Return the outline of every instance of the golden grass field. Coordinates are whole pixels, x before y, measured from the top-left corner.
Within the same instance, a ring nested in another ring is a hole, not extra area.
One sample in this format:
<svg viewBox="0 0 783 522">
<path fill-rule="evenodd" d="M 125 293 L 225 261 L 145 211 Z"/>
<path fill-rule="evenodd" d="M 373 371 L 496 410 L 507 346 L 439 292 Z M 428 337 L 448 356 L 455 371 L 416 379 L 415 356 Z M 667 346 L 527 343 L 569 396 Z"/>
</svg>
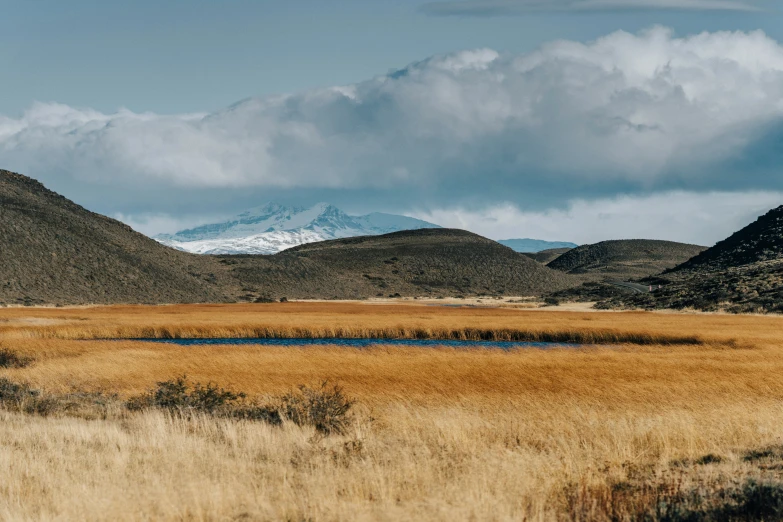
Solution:
<svg viewBox="0 0 783 522">
<path fill-rule="evenodd" d="M 638 520 L 660 501 L 697 492 L 715 507 L 750 478 L 769 485 L 783 482 L 783 317 L 661 313 L 571 312 L 394 305 L 290 303 L 253 305 L 0 309 L 0 345 L 36 359 L 26 368 L 0 370 L 0 376 L 54 393 L 101 392 L 127 398 L 180 375 L 261 397 L 271 397 L 327 379 L 340 383 L 356 404 L 350 429 L 343 435 L 322 436 L 310 428 L 198 416 L 182 418 L 157 411 L 132 413 L 119 406 L 100 416 L 58 414 L 47 418 L 0 411 L 0 520 Z M 320 336 L 333 334 L 352 336 L 384 334 L 395 337 L 482 337 L 597 341 L 599 346 L 512 350 L 384 347 L 370 348 L 214 346 L 190 347 L 112 339 L 120 337 L 177 337 Z"/>
</svg>

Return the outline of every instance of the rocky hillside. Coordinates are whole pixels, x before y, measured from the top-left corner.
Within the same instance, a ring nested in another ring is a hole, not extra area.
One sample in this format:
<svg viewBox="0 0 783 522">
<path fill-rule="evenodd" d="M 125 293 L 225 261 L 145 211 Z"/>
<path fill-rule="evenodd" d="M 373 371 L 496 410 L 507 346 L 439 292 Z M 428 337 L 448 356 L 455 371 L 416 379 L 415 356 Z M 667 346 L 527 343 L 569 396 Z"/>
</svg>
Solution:
<svg viewBox="0 0 783 522">
<path fill-rule="evenodd" d="M 11 304 L 60 303 L 146 303 L 219 301 L 228 298 L 214 271 L 219 265 L 210 259 L 193 256 L 165 247 L 115 220 L 90 212 L 46 188 L 36 181 L 24 176 L 0 170 L 0 303 Z"/>
<path fill-rule="evenodd" d="M 746 265 L 758 262 L 783 259 L 783 205 L 760 217 L 753 223 L 691 259 L 679 265 L 672 271 L 717 270 Z"/>
<path fill-rule="evenodd" d="M 666 274 L 650 279 L 656 289 L 651 293 L 618 295 L 598 302 L 597 307 L 609 309 L 628 309 L 632 308 L 653 309 L 694 309 L 704 311 L 726 311 L 736 313 L 783 313 L 783 260 L 771 260 L 711 271 L 694 270 L 689 272 Z"/>
<path fill-rule="evenodd" d="M 705 247 L 674 242 L 654 240 L 613 240 L 577 247 L 559 256 L 547 265 L 550 268 L 574 275 L 578 275 L 590 280 L 626 280 L 640 278 L 660 273 L 664 270 L 673 268 L 704 251 Z"/>
</svg>

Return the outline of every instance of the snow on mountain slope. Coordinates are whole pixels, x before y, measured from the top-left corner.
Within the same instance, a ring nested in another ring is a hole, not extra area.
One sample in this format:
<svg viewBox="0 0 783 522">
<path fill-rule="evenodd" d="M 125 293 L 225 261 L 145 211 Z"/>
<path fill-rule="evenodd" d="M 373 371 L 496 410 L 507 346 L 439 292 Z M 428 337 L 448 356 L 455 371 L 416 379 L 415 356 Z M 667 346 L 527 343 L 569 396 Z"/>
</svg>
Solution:
<svg viewBox="0 0 783 522">
<path fill-rule="evenodd" d="M 390 214 L 374 213 L 363 216 L 351 216 L 331 205 L 320 203 L 310 208 L 298 207 L 287 207 L 272 203 L 265 206 L 247 211 L 226 222 L 205 225 L 168 235 L 159 235 L 154 238 L 163 244 L 185 251 L 202 254 L 272 254 L 301 244 L 341 238 L 369 235 L 378 235 L 403 230 L 440 227 L 431 223 L 409 217 Z"/>
<path fill-rule="evenodd" d="M 438 226 L 421 220 L 405 216 L 375 212 L 364 216 L 355 217 L 354 220 L 366 230 L 374 232 L 369 235 L 377 235 L 395 232 L 402 230 L 414 230 L 424 228 L 442 228 Z"/>
</svg>

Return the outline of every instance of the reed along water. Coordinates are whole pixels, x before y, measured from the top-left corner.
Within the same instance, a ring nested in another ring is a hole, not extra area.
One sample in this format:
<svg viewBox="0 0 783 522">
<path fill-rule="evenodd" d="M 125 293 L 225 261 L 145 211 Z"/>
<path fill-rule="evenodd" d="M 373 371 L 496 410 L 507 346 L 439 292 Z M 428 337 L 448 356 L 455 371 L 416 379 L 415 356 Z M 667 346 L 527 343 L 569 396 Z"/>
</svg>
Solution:
<svg viewBox="0 0 783 522">
<path fill-rule="evenodd" d="M 541 342 L 478 341 L 468 340 L 404 339 L 343 338 L 228 338 L 154 339 L 135 339 L 148 342 L 167 343 L 188 346 L 213 345 L 250 345 L 273 346 L 332 346 L 361 348 L 375 346 L 435 347 L 472 348 L 485 348 L 506 349 L 529 348 L 577 347 L 582 345 L 561 343 Z"/>
</svg>

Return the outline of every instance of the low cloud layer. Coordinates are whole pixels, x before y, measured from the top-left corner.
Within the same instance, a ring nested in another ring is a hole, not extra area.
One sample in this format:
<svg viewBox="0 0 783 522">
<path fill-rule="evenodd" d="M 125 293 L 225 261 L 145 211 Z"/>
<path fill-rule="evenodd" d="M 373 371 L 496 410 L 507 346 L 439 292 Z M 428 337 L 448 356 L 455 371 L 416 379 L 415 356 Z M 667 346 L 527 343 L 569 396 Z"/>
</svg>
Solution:
<svg viewBox="0 0 783 522">
<path fill-rule="evenodd" d="M 590 200 L 573 200 L 563 208 L 540 211 L 525 211 L 510 203 L 477 209 L 452 208 L 415 212 L 415 217 L 435 222 L 447 227 L 468 229 L 494 239 L 525 237 L 575 242 L 583 245 L 610 239 L 659 239 L 686 242 L 710 246 L 753 221 L 760 215 L 783 203 L 783 192 L 744 192 L 695 194 L 687 192 L 671 192 L 646 196 L 623 196 Z"/>
<path fill-rule="evenodd" d="M 127 216 L 173 216 L 226 212 L 226 204 L 306 194 L 331 201 L 335 193 L 374 209 L 393 210 L 496 207 L 501 200 L 531 213 L 566 207 L 568 201 L 607 200 L 620 193 L 640 198 L 676 190 L 685 193 L 783 191 L 783 176 L 779 171 L 783 138 L 783 47 L 762 33 L 720 32 L 677 38 L 666 28 L 655 28 L 640 34 L 617 32 L 589 44 L 566 41 L 552 42 L 529 54 L 506 55 L 485 48 L 437 56 L 359 84 L 262 99 L 249 99 L 214 114 L 161 115 L 123 110 L 111 115 L 52 103 L 38 103 L 18 118 L 0 116 L 0 159 L 3 167 L 32 175 L 96 211 Z"/>
<path fill-rule="evenodd" d="M 656 10 L 717 11 L 760 11 L 759 7 L 751 1 L 729 0 L 459 0 L 430 2 L 422 6 L 422 11 L 427 14 L 439 16 L 498 16 L 553 12 L 578 12 Z"/>
</svg>

